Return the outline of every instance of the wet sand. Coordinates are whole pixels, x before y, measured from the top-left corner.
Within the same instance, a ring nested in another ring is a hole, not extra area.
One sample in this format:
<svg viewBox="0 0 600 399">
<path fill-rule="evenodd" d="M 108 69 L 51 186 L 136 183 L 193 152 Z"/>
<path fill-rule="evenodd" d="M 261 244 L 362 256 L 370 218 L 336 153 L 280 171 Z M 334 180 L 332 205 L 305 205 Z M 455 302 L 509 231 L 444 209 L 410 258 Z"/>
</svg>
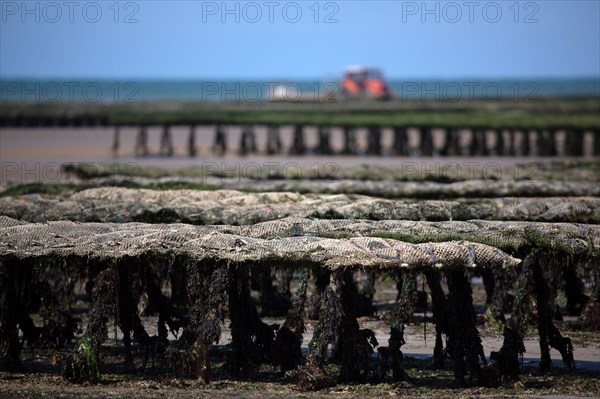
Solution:
<svg viewBox="0 0 600 399">
<path fill-rule="evenodd" d="M 241 132 L 239 127 L 228 128 L 228 153 L 223 157 L 215 156 L 211 150 L 215 132 L 209 127 L 198 127 L 196 131 L 196 143 L 199 153 L 193 158 L 187 156 L 188 127 L 176 127 L 171 130 L 175 152 L 174 157 L 164 158 L 159 156 L 160 128 L 156 127 L 148 129 L 150 157 L 135 158 L 134 151 L 137 128 L 122 128 L 120 135 L 120 149 L 116 158 L 112 152 L 114 128 L 74 128 L 3 128 L 0 132 L 0 181 L 29 181 L 55 180 L 60 163 L 88 163 L 109 164 L 117 162 L 121 164 L 135 163 L 141 167 L 157 167 L 172 170 L 209 164 L 216 164 L 226 168 L 246 163 L 255 163 L 266 168 L 293 162 L 304 167 L 319 167 L 331 162 L 340 167 L 363 165 L 403 168 L 410 164 L 426 168 L 434 168 L 440 165 L 456 163 L 466 169 L 474 166 L 479 167 L 493 163 L 504 169 L 523 162 L 552 162 L 557 158 L 523 157 L 439 157 L 421 157 L 416 154 L 418 138 L 415 132 L 409 135 L 412 155 L 405 157 L 394 156 L 385 151 L 383 156 L 347 156 L 337 155 L 321 156 L 313 154 L 294 156 L 283 154 L 271 156 L 266 154 L 266 129 L 261 127 L 256 129 L 258 153 L 243 157 L 237 155 Z M 334 151 L 339 152 L 343 146 L 342 130 L 333 129 L 330 143 Z M 317 146 L 317 133 L 315 128 L 306 128 L 305 139 L 307 149 Z M 292 127 L 285 127 L 280 131 L 284 149 L 291 147 Z M 391 148 L 392 132 L 384 129 L 382 141 L 384 149 Z M 358 148 L 366 148 L 366 131 L 358 131 Z M 443 135 L 439 132 L 434 132 L 435 145 L 439 148 L 443 143 Z"/>
</svg>

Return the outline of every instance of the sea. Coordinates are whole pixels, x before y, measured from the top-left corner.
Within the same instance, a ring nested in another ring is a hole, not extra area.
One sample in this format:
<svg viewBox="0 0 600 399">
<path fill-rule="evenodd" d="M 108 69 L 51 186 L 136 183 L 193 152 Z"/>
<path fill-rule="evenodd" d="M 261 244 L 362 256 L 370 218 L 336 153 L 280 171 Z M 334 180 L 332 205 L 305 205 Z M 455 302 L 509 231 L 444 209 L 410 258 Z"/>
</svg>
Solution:
<svg viewBox="0 0 600 399">
<path fill-rule="evenodd" d="M 125 103 L 148 102 L 211 102 L 250 103 L 267 102 L 273 100 L 317 100 L 337 95 L 340 91 L 339 79 L 264 79 L 258 80 L 242 79 L 221 80 L 199 79 L 187 80 L 149 79 L 14 79 L 0 77 L 0 103 Z M 600 77 L 538 79 L 534 78 L 504 79 L 393 79 L 388 81 L 395 99 L 405 101 L 440 101 L 453 102 L 473 100 L 493 101 L 497 100 L 530 101 L 541 98 L 558 97 L 600 97 L 600 81 Z"/>
</svg>

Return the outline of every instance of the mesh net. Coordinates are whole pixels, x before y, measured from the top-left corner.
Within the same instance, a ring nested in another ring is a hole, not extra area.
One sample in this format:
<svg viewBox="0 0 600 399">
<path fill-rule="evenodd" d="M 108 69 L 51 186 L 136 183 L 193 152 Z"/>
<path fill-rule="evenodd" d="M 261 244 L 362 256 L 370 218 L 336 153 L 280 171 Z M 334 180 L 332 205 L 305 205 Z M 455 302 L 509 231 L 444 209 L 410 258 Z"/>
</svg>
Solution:
<svg viewBox="0 0 600 399">
<path fill-rule="evenodd" d="M 167 257 L 182 256 L 198 261 L 207 259 L 230 262 L 275 262 L 283 266 L 323 265 L 330 268 L 352 266 L 385 268 L 392 267 L 458 269 L 469 267 L 498 268 L 516 266 L 520 261 L 491 246 L 463 241 L 415 244 L 377 237 L 355 237 L 347 239 L 335 239 L 312 236 L 296 236 L 268 239 L 224 232 L 225 227 L 197 226 L 178 224 L 165 225 L 136 223 L 116 224 L 60 222 L 51 222 L 47 224 L 20 224 L 7 227 L 11 223 L 4 218 L 0 232 L 0 257 L 13 259 L 42 258 L 67 258 L 73 256 L 90 259 L 117 260 L 126 257 L 145 257 L 152 259 L 159 255 Z"/>
<path fill-rule="evenodd" d="M 600 196 L 600 186 L 595 182 L 560 180 L 472 180 L 447 183 L 428 181 L 388 181 L 344 179 L 336 180 L 287 179 L 283 180 L 257 180 L 240 178 L 194 177 L 132 178 L 108 177 L 91 179 L 81 183 L 82 187 L 119 186 L 133 185 L 137 188 L 151 187 L 158 185 L 207 185 L 215 188 L 244 191 L 271 192 L 327 193 L 360 194 L 391 198 L 403 198 L 438 199 L 471 197 L 475 198 L 509 196 L 521 197 Z"/>
<path fill-rule="evenodd" d="M 167 223 L 179 221 L 194 224 L 218 224 L 241 225 L 290 217 L 311 217 L 335 219 L 408 220 L 466 220 L 475 219 L 527 221 L 600 223 L 600 199 L 587 197 L 565 198 L 509 198 L 481 199 L 474 203 L 470 200 L 450 201 L 423 200 L 419 201 L 381 199 L 359 195 L 345 194 L 325 195 L 282 192 L 247 193 L 231 190 L 204 191 L 190 190 L 157 190 L 102 187 L 82 191 L 64 199 L 48 199 L 38 195 L 15 198 L 7 197 L 0 199 L 0 215 L 35 222 L 66 219 L 87 222 L 129 222 L 133 221 Z"/>
</svg>

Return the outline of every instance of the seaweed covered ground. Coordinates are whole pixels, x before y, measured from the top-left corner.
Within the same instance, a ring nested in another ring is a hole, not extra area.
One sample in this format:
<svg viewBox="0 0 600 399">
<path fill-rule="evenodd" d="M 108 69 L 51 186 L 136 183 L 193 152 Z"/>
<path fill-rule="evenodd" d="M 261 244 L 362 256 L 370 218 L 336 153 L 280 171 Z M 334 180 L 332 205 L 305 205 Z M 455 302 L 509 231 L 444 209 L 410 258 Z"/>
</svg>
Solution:
<svg viewBox="0 0 600 399">
<path fill-rule="evenodd" d="M 577 369 L 568 371 L 560 365 L 558 353 L 552 353 L 556 366 L 551 373 L 540 373 L 538 366 L 539 349 L 533 327 L 528 332 L 525 342 L 527 350 L 523 359 L 523 372 L 519 381 L 508 382 L 494 388 L 480 387 L 461 388 L 456 386 L 451 369 L 437 370 L 431 368 L 431 353 L 435 339 L 435 332 L 430 310 L 424 313 L 421 308 L 415 315 L 415 321 L 407 326 L 404 364 L 410 379 L 401 383 L 355 384 L 340 385 L 317 392 L 299 392 L 296 386 L 296 379 L 293 372 L 283 374 L 273 366 L 265 365 L 246 377 L 233 379 L 227 372 L 223 361 L 228 351 L 227 344 L 231 338 L 229 329 L 225 328 L 213 355 L 213 380 L 207 385 L 196 378 L 176 376 L 153 367 L 134 374 L 127 371 L 122 358 L 122 345 L 113 340 L 116 327 L 109 329 L 109 338 L 105 344 L 102 383 L 78 385 L 66 381 L 62 378 L 59 360 L 67 351 L 52 349 L 41 352 L 24 351 L 25 372 L 0 372 L 0 397 L 13 398 L 43 397 L 77 398 L 81 397 L 122 398 L 145 397 L 168 398 L 214 397 L 235 398 L 292 397 L 296 398 L 327 397 L 359 398 L 385 396 L 436 397 L 500 397 L 559 396 L 596 397 L 600 391 L 600 334 L 582 331 L 574 318 L 560 323 L 560 330 L 573 339 Z M 379 339 L 387 338 L 385 320 L 393 303 L 396 291 L 393 281 L 387 279 L 377 282 L 376 298 L 377 316 L 359 318 L 362 327 L 373 329 Z M 479 323 L 486 352 L 501 345 L 502 332 L 481 313 Z M 485 291 L 483 285 L 475 281 L 474 288 L 475 306 L 482 310 L 485 305 Z M 303 350 L 308 351 L 307 346 L 315 323 L 311 322 L 304 335 Z M 150 317 L 143 320 L 151 333 L 156 320 Z M 327 364 L 327 369 L 333 374 L 339 370 L 339 364 Z M 265 318 L 266 323 L 283 323 L 282 318 Z M 86 304 L 80 303 L 82 315 Z M 565 297 L 558 301 L 564 305 Z M 136 366 L 141 369 L 141 361 Z"/>
</svg>

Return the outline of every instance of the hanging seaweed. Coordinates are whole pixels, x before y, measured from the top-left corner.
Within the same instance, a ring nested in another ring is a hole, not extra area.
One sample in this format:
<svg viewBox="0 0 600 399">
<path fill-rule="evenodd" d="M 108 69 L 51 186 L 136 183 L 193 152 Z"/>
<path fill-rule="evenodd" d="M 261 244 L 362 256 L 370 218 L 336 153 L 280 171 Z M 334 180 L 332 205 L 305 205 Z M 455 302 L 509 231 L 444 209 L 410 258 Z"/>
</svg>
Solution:
<svg viewBox="0 0 600 399">
<path fill-rule="evenodd" d="M 125 369 L 131 371 L 135 371 L 135 367 L 132 349 L 131 334 L 137 309 L 137 302 L 134 301 L 133 294 L 131 289 L 132 285 L 131 283 L 132 265 L 128 263 L 121 263 L 115 267 L 116 289 L 116 299 L 115 303 L 116 311 L 116 322 L 123 334 L 123 342 L 125 353 Z M 143 341 L 142 337 L 138 335 L 138 340 Z"/>
<path fill-rule="evenodd" d="M 73 340 L 75 333 L 78 329 L 76 320 L 71 313 L 68 303 L 65 303 L 68 294 L 65 292 L 68 288 L 63 285 L 64 283 L 60 281 L 52 285 L 47 281 L 40 281 L 35 285 L 41 301 L 39 313 L 42 320 L 42 327 L 40 330 L 40 342 L 46 347 L 59 348 L 63 348 Z M 22 330 L 24 325 L 21 325 Z"/>
<path fill-rule="evenodd" d="M 515 298 L 511 314 L 511 318 L 505 323 L 503 334 L 504 339 L 501 349 L 497 352 L 491 352 L 490 359 L 498 370 L 500 378 L 507 381 L 518 380 L 520 372 L 519 358 L 525 351 L 525 346 L 523 341 L 527 326 L 527 316 L 529 313 L 528 304 L 532 289 L 532 264 L 536 261 L 537 251 L 533 250 L 525 258 L 515 284 Z"/>
<path fill-rule="evenodd" d="M 250 293 L 248 265 L 240 265 L 229 267 L 229 316 L 231 321 L 232 349 L 227 362 L 227 367 L 233 376 L 238 376 L 242 374 L 247 374 L 253 371 L 262 363 L 269 363 L 272 358 L 272 347 L 278 325 L 267 325 L 260 320 L 258 313 L 250 297 Z"/>
<path fill-rule="evenodd" d="M 400 347 L 405 344 L 404 333 L 405 325 L 411 321 L 414 312 L 416 297 L 415 287 L 416 275 L 411 271 L 398 271 L 396 276 L 397 278 L 397 283 L 400 287 L 399 298 L 395 307 L 389 315 L 390 334 L 388 350 L 391 361 L 392 373 L 392 378 L 394 382 L 407 381 L 409 378 L 402 365 L 403 361 L 403 355 Z"/>
<path fill-rule="evenodd" d="M 21 344 L 18 339 L 18 326 L 23 315 L 26 315 L 25 310 L 27 305 L 26 301 L 29 296 L 29 289 L 32 278 L 32 270 L 31 265 L 26 264 L 20 264 L 18 261 L 12 262 L 6 261 L 0 261 L 0 370 L 13 371 L 17 371 L 22 369 L 22 363 L 20 358 Z"/>
<path fill-rule="evenodd" d="M 76 352 L 68 356 L 65 361 L 65 365 L 62 373 L 63 377 L 72 382 L 79 383 L 86 382 L 95 383 L 99 382 L 101 377 L 100 370 L 100 347 L 107 337 L 108 333 L 107 325 L 109 318 L 115 314 L 115 299 L 117 295 L 116 278 L 116 271 L 112 268 L 108 268 L 99 273 L 94 280 L 91 301 L 91 305 L 88 315 L 88 327 L 86 332 L 79 342 Z"/>
<path fill-rule="evenodd" d="M 504 325 L 505 321 L 504 312 L 510 307 L 511 297 L 509 291 L 514 284 L 514 280 L 515 278 L 512 270 L 504 269 L 495 269 L 491 270 L 487 270 L 482 274 L 487 277 L 492 286 L 488 291 L 486 288 L 486 304 L 489 310 L 486 314 L 491 318 L 490 322 Z"/>
<path fill-rule="evenodd" d="M 448 283 L 450 303 L 454 320 L 453 324 L 454 328 L 454 340 L 452 350 L 452 358 L 454 362 L 454 372 L 456 381 L 459 386 L 467 386 L 467 376 L 470 384 L 490 385 L 495 382 L 487 378 L 484 374 L 479 363 L 480 358 L 485 363 L 486 361 L 481 340 L 476 325 L 476 315 L 473 308 L 472 293 L 470 282 L 464 271 L 445 271 Z"/>
<path fill-rule="evenodd" d="M 266 317 L 280 317 L 286 315 L 291 308 L 292 305 L 289 297 L 279 292 L 274 285 L 275 276 L 271 267 L 264 266 L 257 270 L 256 269 L 252 271 L 252 278 L 258 280 L 256 283 L 260 296 L 261 316 Z"/>
<path fill-rule="evenodd" d="M 583 280 L 579 275 L 579 269 L 585 270 L 585 264 L 588 262 L 584 259 L 574 258 L 576 259 L 565 259 L 566 264 L 562 269 L 562 281 L 564 284 L 564 289 L 567 302 L 566 308 L 568 315 L 575 316 L 580 316 L 583 310 L 591 297 L 586 295 Z M 583 264 L 583 268 L 579 266 Z"/>
<path fill-rule="evenodd" d="M 550 355 L 550 347 L 557 349 L 561 354 L 563 362 L 567 368 L 572 368 L 575 366 L 573 356 L 573 347 L 570 339 L 562 336 L 554 324 L 553 319 L 555 312 L 557 279 L 559 270 L 556 263 L 549 257 L 538 255 L 532 265 L 533 291 L 535 295 L 537 308 L 537 323 L 541 353 L 540 368 L 543 372 L 552 369 L 552 361 Z"/>
<path fill-rule="evenodd" d="M 454 333 L 453 321 L 451 315 L 450 306 L 441 285 L 441 273 L 436 270 L 428 270 L 424 273 L 427 280 L 427 283 L 430 289 L 432 301 L 432 310 L 435 327 L 436 335 L 435 343 L 432 362 L 432 368 L 437 369 L 444 368 L 446 358 L 450 356 L 452 352 L 452 345 Z M 443 334 L 446 336 L 446 348 L 444 348 Z"/>
<path fill-rule="evenodd" d="M 140 258 L 138 261 L 142 286 L 148 297 L 148 309 L 153 313 L 158 313 L 160 317 L 168 327 L 170 331 L 177 335 L 179 329 L 185 327 L 189 322 L 188 317 L 179 310 L 173 303 L 170 298 L 163 294 L 161 287 L 169 278 L 168 273 L 164 273 L 171 268 L 164 267 L 164 263 L 174 263 L 173 260 L 159 258 L 152 262 L 145 261 Z M 183 300 L 179 299 L 180 303 Z"/>
<path fill-rule="evenodd" d="M 581 319 L 586 327 L 593 331 L 600 331 L 600 262 L 598 258 L 592 258 L 589 263 L 591 273 L 593 280 L 593 290 L 589 300 L 582 314 Z"/>
<path fill-rule="evenodd" d="M 191 263 L 187 266 L 188 282 L 187 289 L 189 306 L 191 338 L 189 340 L 192 344 L 195 354 L 195 369 L 201 379 L 206 383 L 210 382 L 211 371 L 210 356 L 212 344 L 219 341 L 221 333 L 221 324 L 227 310 L 229 276 L 226 266 L 222 265 L 211 271 L 209 265 L 199 265 Z M 180 368 L 188 371 L 189 366 Z"/>
<path fill-rule="evenodd" d="M 338 378 L 339 383 L 357 382 L 362 383 L 367 382 L 372 370 L 370 360 L 373 349 L 367 337 L 372 337 L 371 341 L 376 347 L 378 342 L 374 339 L 374 335 L 360 329 L 356 319 L 355 308 L 355 302 L 356 294 L 352 270 L 336 270 L 332 275 L 332 280 L 330 285 L 336 293 L 336 299 L 339 299 L 342 310 L 340 324 L 340 330 L 338 334 L 334 351 L 335 356 L 341 359 L 342 364 Z"/>
<path fill-rule="evenodd" d="M 280 271 L 281 275 L 280 276 L 280 290 L 283 295 L 291 299 L 291 283 L 293 279 L 294 275 L 294 268 L 282 268 Z"/>
<path fill-rule="evenodd" d="M 314 328 L 313 335 L 309 345 L 309 350 L 307 358 L 306 365 L 298 371 L 297 384 L 298 389 L 302 391 L 314 391 L 330 387 L 335 386 L 335 381 L 331 375 L 325 370 L 324 365 L 327 358 L 327 349 L 329 345 L 338 341 L 339 327 L 343 310 L 340 301 L 335 292 L 330 286 L 331 272 L 324 270 L 317 270 L 315 273 L 315 290 L 312 296 L 319 299 L 318 310 L 318 321 Z"/>
<path fill-rule="evenodd" d="M 32 272 L 30 284 L 27 289 L 28 297 L 24 298 L 26 305 L 26 311 L 20 314 L 19 327 L 23 334 L 25 342 L 32 347 L 53 348 L 63 348 L 72 341 L 78 329 L 78 321 L 72 314 L 70 304 L 73 298 L 73 291 L 78 274 L 75 267 L 59 258 L 48 262 L 39 262 L 35 260 L 21 261 L 22 267 L 31 267 Z M 41 326 L 36 327 L 28 313 L 38 313 L 41 320 Z"/>
<path fill-rule="evenodd" d="M 299 282 L 293 307 L 289 312 L 287 317 L 282 327 L 278 330 L 276 339 L 274 344 L 273 357 L 274 364 L 278 366 L 283 373 L 294 368 L 299 364 L 302 359 L 302 353 L 301 349 L 302 339 L 302 335 L 305 331 L 304 318 L 305 308 L 310 269 L 306 267 L 301 273 Z"/>
<path fill-rule="evenodd" d="M 170 300 L 174 307 L 181 311 L 182 311 L 187 307 L 188 293 L 187 295 L 188 273 L 185 262 L 174 262 L 168 273 L 171 289 Z"/>
<path fill-rule="evenodd" d="M 377 310 L 373 304 L 373 300 L 375 293 L 375 286 L 377 274 L 374 270 L 368 270 L 366 273 L 366 280 L 363 284 L 360 290 L 354 289 L 357 292 L 353 293 L 354 303 L 353 309 L 356 317 L 371 316 L 375 314 Z"/>
</svg>

